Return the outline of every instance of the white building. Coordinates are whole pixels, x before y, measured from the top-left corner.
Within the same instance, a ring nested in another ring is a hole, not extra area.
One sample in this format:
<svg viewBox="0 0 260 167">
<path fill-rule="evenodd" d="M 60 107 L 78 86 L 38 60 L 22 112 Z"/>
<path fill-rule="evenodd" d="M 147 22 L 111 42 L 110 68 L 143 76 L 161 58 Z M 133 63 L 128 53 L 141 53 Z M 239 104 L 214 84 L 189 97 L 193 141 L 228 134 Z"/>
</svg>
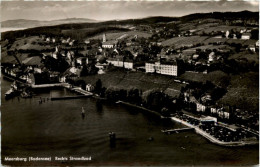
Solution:
<svg viewBox="0 0 260 167">
<path fill-rule="evenodd" d="M 248 49 L 254 52 L 256 52 L 256 47 L 254 45 L 250 45 L 249 44 Z"/>
<path fill-rule="evenodd" d="M 243 35 L 242 33 L 241 39 L 247 40 L 251 38 L 251 34 L 249 33 L 244 33 Z"/>
<path fill-rule="evenodd" d="M 87 84 L 86 87 L 86 91 L 92 92 L 92 90 L 93 92 L 95 88 L 93 88 L 95 87 L 90 84 Z"/>
<path fill-rule="evenodd" d="M 168 62 L 166 63 L 156 62 L 154 63 L 145 63 L 145 67 L 146 73 L 155 73 L 167 75 L 176 76 L 178 75 L 178 71 L 177 64 L 176 62 Z"/>
<path fill-rule="evenodd" d="M 107 41 L 102 43 L 102 48 L 114 48 L 116 46 L 117 42 L 118 41 L 112 40 L 114 41 Z"/>
<path fill-rule="evenodd" d="M 133 69 L 133 61 L 125 61 L 124 64 L 124 68 L 129 69 Z"/>
<path fill-rule="evenodd" d="M 122 59 L 118 58 L 111 58 L 107 59 L 107 61 L 108 63 L 114 65 L 112 66 L 120 67 L 124 67 L 124 64 Z"/>
<path fill-rule="evenodd" d="M 76 62 L 80 65 L 84 65 L 88 64 L 88 58 L 84 57 L 80 57 L 76 59 Z"/>
<path fill-rule="evenodd" d="M 196 103 L 196 110 L 199 112 L 205 112 L 206 108 L 206 106 L 202 104 L 198 103 Z"/>
<path fill-rule="evenodd" d="M 109 63 L 116 67 L 124 67 L 126 69 L 133 69 L 134 65 L 133 61 L 131 60 L 127 60 L 123 61 L 123 57 L 119 56 L 115 58 L 108 58 L 107 61 Z"/>
<path fill-rule="evenodd" d="M 210 54 L 209 53 L 208 62 L 213 62 L 215 60 L 216 56 L 214 52 L 212 52 Z"/>
</svg>

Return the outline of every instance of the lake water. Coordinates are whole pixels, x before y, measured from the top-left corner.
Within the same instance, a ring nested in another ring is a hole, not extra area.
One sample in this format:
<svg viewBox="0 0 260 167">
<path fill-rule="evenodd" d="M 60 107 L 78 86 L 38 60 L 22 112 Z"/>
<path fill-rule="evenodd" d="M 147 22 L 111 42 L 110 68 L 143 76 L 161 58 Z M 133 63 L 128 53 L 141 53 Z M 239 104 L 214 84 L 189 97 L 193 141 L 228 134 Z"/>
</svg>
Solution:
<svg viewBox="0 0 260 167">
<path fill-rule="evenodd" d="M 2 163 L 10 165 L 59 165 L 63 164 L 74 165 L 170 165 L 172 166 L 181 165 L 251 165 L 258 164 L 259 155 L 258 152 L 258 146 L 228 148 L 212 144 L 204 138 L 194 132 L 186 132 L 170 135 L 166 135 L 161 132 L 162 129 L 166 129 L 182 127 L 182 125 L 168 120 L 162 119 L 147 113 L 143 113 L 135 109 L 105 102 L 97 103 L 97 100 L 92 98 L 70 100 L 48 101 L 39 105 L 39 97 L 43 97 L 69 95 L 74 94 L 64 89 L 44 90 L 38 91 L 35 98 L 28 99 L 16 98 L 6 101 L 3 94 L 9 89 L 11 82 L 5 80 L 1 77 L 2 100 L 1 113 L 2 155 Z M 3 161 L 4 157 L 53 157 L 51 162 L 38 161 L 36 162 L 7 162 Z M 54 160 L 55 156 L 64 156 L 87 157 L 91 156 L 91 161 L 75 161 L 63 162 Z M 108 134 L 111 131 L 115 132 L 117 138 L 114 148 L 110 144 Z M 81 107 L 85 107 L 86 115 L 84 120 L 81 116 Z M 146 141 L 151 135 L 155 141 Z"/>
</svg>

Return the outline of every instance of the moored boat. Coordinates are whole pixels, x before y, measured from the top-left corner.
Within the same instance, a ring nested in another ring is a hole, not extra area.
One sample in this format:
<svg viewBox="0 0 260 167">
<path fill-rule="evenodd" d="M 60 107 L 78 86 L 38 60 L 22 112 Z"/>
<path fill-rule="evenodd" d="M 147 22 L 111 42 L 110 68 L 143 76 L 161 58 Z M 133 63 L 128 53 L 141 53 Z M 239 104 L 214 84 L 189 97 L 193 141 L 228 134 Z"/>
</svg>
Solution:
<svg viewBox="0 0 260 167">
<path fill-rule="evenodd" d="M 9 99 L 13 97 L 14 97 L 15 93 L 15 92 L 12 88 L 8 90 L 5 94 L 5 99 Z"/>
</svg>

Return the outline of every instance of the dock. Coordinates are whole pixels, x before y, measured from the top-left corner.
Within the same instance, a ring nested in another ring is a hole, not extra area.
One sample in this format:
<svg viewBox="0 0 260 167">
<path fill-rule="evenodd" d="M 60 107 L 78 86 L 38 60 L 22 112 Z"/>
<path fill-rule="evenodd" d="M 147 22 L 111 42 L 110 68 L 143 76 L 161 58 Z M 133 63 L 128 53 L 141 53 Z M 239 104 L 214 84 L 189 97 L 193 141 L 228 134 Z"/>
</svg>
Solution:
<svg viewBox="0 0 260 167">
<path fill-rule="evenodd" d="M 72 99 L 76 99 L 90 97 L 93 95 L 78 95 L 76 96 L 69 96 L 57 97 L 53 97 L 49 98 L 53 101 L 54 100 L 63 100 Z"/>
<path fill-rule="evenodd" d="M 90 92 L 84 90 L 79 87 L 73 87 L 75 88 L 71 88 L 71 90 L 86 96 L 91 96 L 94 94 Z"/>
<path fill-rule="evenodd" d="M 194 130 L 194 128 L 180 128 L 178 129 L 173 129 L 165 130 L 161 130 L 161 132 L 169 134 L 173 133 L 177 133 L 182 132 Z"/>
</svg>

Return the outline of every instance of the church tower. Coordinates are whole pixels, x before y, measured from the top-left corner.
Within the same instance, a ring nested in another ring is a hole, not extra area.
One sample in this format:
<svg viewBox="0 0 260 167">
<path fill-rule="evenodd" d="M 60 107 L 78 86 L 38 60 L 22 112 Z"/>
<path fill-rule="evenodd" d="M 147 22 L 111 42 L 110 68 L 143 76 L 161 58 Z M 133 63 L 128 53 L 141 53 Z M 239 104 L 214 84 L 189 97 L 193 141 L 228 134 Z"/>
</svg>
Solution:
<svg viewBox="0 0 260 167">
<path fill-rule="evenodd" d="M 103 42 L 106 42 L 106 34 L 104 32 L 103 37 Z"/>
</svg>

